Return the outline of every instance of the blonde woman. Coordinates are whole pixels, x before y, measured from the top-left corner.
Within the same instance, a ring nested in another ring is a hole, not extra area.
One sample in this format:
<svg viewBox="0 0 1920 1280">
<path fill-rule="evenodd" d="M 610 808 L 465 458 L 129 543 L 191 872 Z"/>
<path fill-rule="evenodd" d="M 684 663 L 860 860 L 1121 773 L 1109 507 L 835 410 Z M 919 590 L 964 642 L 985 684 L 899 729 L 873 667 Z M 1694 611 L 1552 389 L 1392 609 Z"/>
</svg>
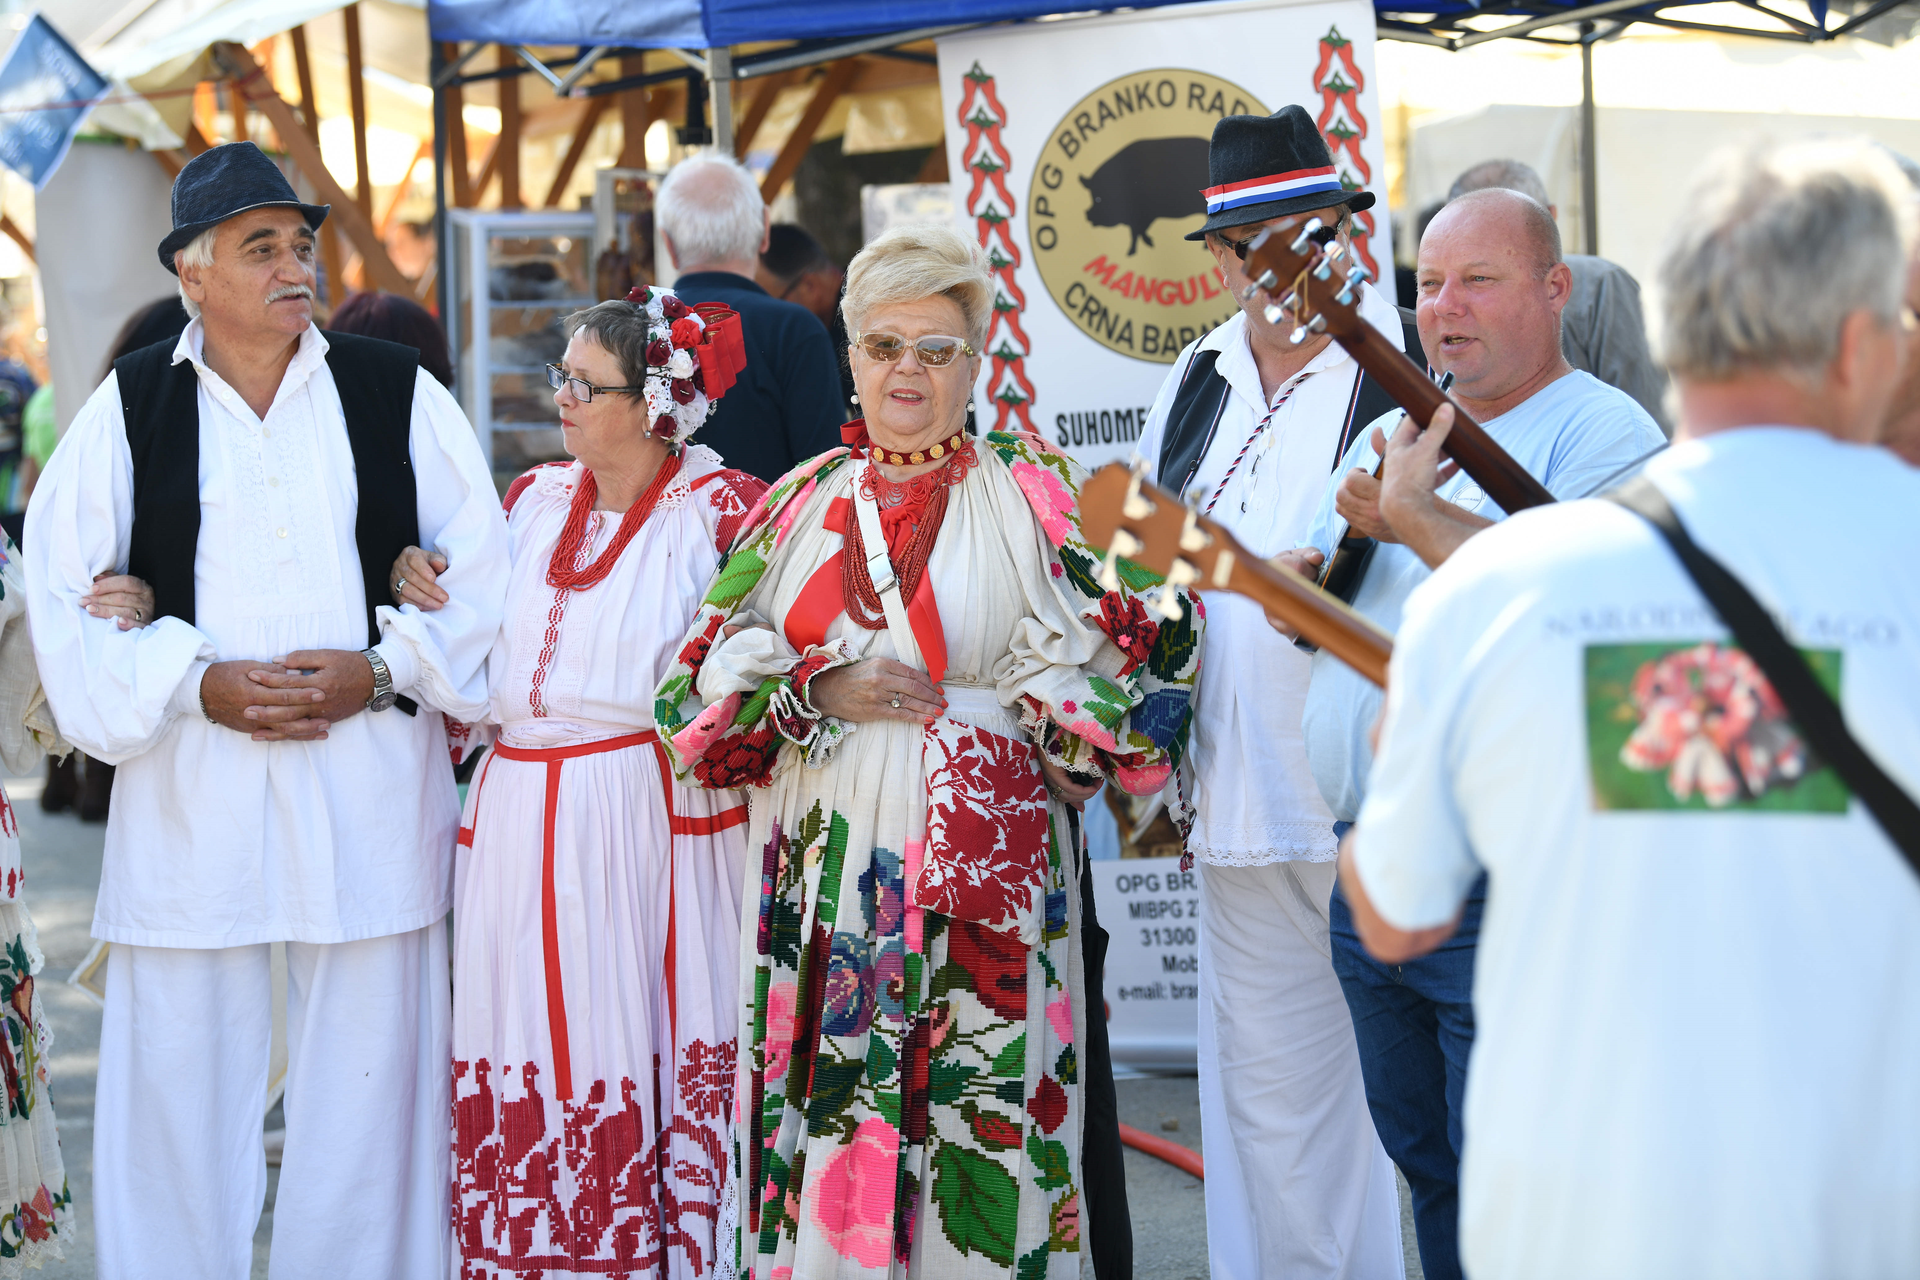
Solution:
<svg viewBox="0 0 1920 1280">
<path fill-rule="evenodd" d="M 1077 468 L 1031 435 L 968 436 L 966 415 L 992 313 L 992 289 L 979 250 L 948 229 L 916 226 L 882 236 L 851 263 L 844 305 L 863 420 L 848 425 L 847 445 L 798 468 L 775 486 L 715 578 L 659 699 L 656 718 L 682 776 L 712 788 L 753 788 L 749 845 L 758 855 L 741 955 L 740 1271 L 760 1277 L 961 1276 L 1078 1277 L 1082 1260 L 1082 1052 L 1099 996 L 1084 989 L 1079 874 L 1084 853 L 1069 815 L 1108 778 L 1132 792 L 1159 790 L 1184 747 L 1200 625 L 1190 601 L 1173 623 L 1152 616 L 1132 589 L 1103 590 L 1076 518 Z"/>
</svg>

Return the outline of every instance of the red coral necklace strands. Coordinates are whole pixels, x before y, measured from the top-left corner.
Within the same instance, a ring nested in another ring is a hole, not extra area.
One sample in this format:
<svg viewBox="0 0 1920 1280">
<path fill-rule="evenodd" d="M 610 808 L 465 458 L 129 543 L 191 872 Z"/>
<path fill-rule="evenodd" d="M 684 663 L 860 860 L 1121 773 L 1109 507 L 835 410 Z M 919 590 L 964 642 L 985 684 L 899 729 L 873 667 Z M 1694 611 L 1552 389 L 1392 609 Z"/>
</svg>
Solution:
<svg viewBox="0 0 1920 1280">
<path fill-rule="evenodd" d="M 585 590 L 598 584 L 609 575 L 622 553 L 639 531 L 662 495 L 682 468 L 682 456 L 676 453 L 669 456 L 641 496 L 625 514 L 615 535 L 605 550 L 581 570 L 573 567 L 585 538 L 598 493 L 597 482 L 591 470 L 584 470 L 570 506 L 568 519 L 550 559 L 546 582 L 556 589 Z"/>
</svg>

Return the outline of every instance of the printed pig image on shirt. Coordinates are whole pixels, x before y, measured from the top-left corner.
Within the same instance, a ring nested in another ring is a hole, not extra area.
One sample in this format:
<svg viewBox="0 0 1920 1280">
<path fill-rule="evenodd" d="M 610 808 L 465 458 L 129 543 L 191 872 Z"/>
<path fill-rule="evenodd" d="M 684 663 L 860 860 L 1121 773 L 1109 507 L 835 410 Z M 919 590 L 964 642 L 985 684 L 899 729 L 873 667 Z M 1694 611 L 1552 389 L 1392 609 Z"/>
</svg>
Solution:
<svg viewBox="0 0 1920 1280">
<path fill-rule="evenodd" d="M 1208 158 L 1209 142 L 1206 137 L 1185 136 L 1138 140 L 1125 146 L 1097 168 L 1090 179 L 1082 174 L 1080 181 L 1093 198 L 1085 216 L 1094 227 L 1126 226 L 1131 234 L 1128 256 L 1134 255 L 1141 240 L 1154 247 L 1148 228 L 1162 218 L 1183 218 L 1205 213 L 1206 207 L 1202 192 L 1209 182 Z"/>
</svg>

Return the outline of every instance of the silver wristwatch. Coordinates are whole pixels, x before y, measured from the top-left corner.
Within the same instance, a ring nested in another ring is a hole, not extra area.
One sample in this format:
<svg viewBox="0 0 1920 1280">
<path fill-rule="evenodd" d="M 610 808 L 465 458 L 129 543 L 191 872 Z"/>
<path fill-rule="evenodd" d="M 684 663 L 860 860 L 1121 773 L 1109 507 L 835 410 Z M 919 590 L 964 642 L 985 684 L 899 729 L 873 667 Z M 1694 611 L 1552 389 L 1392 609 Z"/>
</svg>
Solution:
<svg viewBox="0 0 1920 1280">
<path fill-rule="evenodd" d="M 376 649 L 371 647 L 362 651 L 362 655 L 371 665 L 373 676 L 373 692 L 366 705 L 366 710 L 378 712 L 391 708 L 395 703 L 397 696 L 393 686 L 390 669 Z"/>
</svg>

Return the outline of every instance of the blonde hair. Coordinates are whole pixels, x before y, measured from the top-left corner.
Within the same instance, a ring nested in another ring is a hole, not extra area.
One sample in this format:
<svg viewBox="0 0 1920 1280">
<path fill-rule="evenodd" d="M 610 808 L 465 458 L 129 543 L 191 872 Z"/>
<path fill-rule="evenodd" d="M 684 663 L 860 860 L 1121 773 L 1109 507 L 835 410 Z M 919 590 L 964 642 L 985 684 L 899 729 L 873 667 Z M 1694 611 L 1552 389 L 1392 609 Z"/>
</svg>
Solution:
<svg viewBox="0 0 1920 1280">
<path fill-rule="evenodd" d="M 180 267 L 206 268 L 214 263 L 214 249 L 217 226 L 199 233 L 183 248 L 175 252 L 176 273 Z M 200 309 L 196 302 L 188 295 L 183 282 L 178 286 L 180 299 L 190 321 L 199 317 Z"/>
<path fill-rule="evenodd" d="M 977 352 L 984 348 L 991 320 L 994 289 L 981 248 L 944 224 L 913 224 L 892 229 L 866 246 L 849 264 L 841 310 L 849 333 L 860 333 L 865 318 L 875 307 L 939 296 L 951 299 L 961 309 L 967 337 Z"/>
<path fill-rule="evenodd" d="M 1714 154 L 1668 244 L 1658 273 L 1663 297 L 1663 359 L 1676 376 L 1718 381 L 1748 370 L 1768 369 L 1817 379 L 1835 357 L 1843 324 L 1851 313 L 1865 309 L 1887 326 L 1899 323 L 1908 256 L 1916 234 L 1913 193 L 1885 152 L 1863 139 L 1822 139 L 1730 149 Z"/>
</svg>

